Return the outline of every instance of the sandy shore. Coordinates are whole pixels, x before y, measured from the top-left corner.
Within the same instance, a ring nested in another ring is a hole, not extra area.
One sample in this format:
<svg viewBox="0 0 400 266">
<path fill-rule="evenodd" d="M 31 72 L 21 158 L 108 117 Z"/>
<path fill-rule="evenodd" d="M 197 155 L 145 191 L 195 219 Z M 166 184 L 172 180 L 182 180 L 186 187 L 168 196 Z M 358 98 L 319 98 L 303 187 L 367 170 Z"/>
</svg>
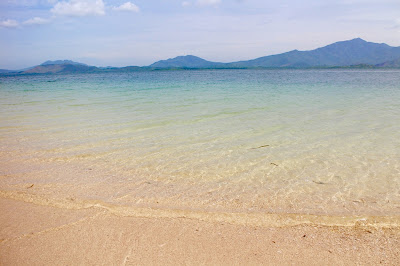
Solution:
<svg viewBox="0 0 400 266">
<path fill-rule="evenodd" d="M 0 265 L 76 265 L 131 264 L 136 265 L 161 264 L 165 265 L 200 264 L 260 264 L 275 265 L 279 264 L 322 265 L 382 264 L 393 265 L 400 265 L 400 230 L 395 228 L 376 228 L 360 226 L 346 227 L 333 227 L 306 225 L 286 227 L 263 227 L 236 225 L 227 223 L 202 221 L 185 218 L 157 218 L 121 217 L 102 209 L 91 208 L 79 210 L 66 209 L 40 205 L 9 199 L 0 199 Z"/>
</svg>

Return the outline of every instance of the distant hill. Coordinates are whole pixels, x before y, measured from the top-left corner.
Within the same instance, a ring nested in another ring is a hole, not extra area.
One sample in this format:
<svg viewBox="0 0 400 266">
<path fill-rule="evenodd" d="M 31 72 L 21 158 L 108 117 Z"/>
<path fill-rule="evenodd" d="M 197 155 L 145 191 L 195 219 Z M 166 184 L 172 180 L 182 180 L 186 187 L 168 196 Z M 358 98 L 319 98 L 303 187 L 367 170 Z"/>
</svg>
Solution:
<svg viewBox="0 0 400 266">
<path fill-rule="evenodd" d="M 76 62 L 69 60 L 57 60 L 53 61 L 47 61 L 41 64 L 42 66 L 47 65 L 61 65 L 65 64 L 76 65 L 82 65 L 87 66 L 87 65 L 82 63 Z"/>
<path fill-rule="evenodd" d="M 262 57 L 256 59 L 231 63 L 227 65 L 233 67 L 291 67 L 295 68 L 312 67 L 346 66 L 365 64 L 373 65 L 400 58 L 400 47 L 392 47 L 386 44 L 371 43 L 358 38 L 353 40 L 337 42 L 324 47 L 309 51 L 300 51 L 296 50 L 280 54 Z"/>
<path fill-rule="evenodd" d="M 2 73 L 6 73 L 15 72 L 12 70 L 0 69 L 0 74 Z"/>
<path fill-rule="evenodd" d="M 262 57 L 251 60 L 228 63 L 221 63 L 211 62 L 195 56 L 179 56 L 171 59 L 158 61 L 148 67 L 167 68 L 258 68 L 298 68 L 321 67 L 328 67 L 361 66 L 365 65 L 374 66 L 383 62 L 395 60 L 400 58 L 400 47 L 392 47 L 386 44 L 381 44 L 368 42 L 359 38 L 350 40 L 337 42 L 314 50 L 306 51 L 301 51 L 295 50 L 280 54 Z M 397 67 L 394 63 L 392 67 Z"/>
<path fill-rule="evenodd" d="M 223 63 L 219 63 L 208 61 L 196 56 L 191 55 L 188 55 L 184 56 L 180 56 L 173 58 L 165 60 L 158 61 L 150 65 L 149 67 L 154 68 L 214 68 L 219 67 L 224 65 Z"/>
<path fill-rule="evenodd" d="M 350 40 L 337 42 L 323 47 L 308 51 L 301 51 L 295 50 L 280 54 L 266 56 L 250 60 L 228 63 L 221 63 L 209 61 L 193 55 L 180 56 L 164 60 L 158 61 L 148 66 L 142 67 L 133 66 L 121 67 L 96 67 L 69 60 L 63 60 L 47 61 L 37 66 L 21 70 L 10 70 L 0 69 L 0 75 L 7 75 L 30 74 L 52 74 L 75 73 L 119 72 L 130 72 L 154 70 L 167 69 L 184 69 L 251 68 L 323 68 L 327 67 L 354 68 L 400 68 L 400 47 L 394 47 L 381 43 L 368 42 L 359 38 Z"/>
<path fill-rule="evenodd" d="M 100 71 L 97 67 L 84 65 L 85 64 L 47 64 L 43 65 L 44 64 L 37 66 L 30 69 L 22 72 L 21 74 L 47 74 L 68 73 L 87 73 Z"/>
<path fill-rule="evenodd" d="M 378 67 L 387 68 L 400 68 L 400 58 L 398 58 L 398 59 L 390 61 L 389 61 L 379 64 L 375 65 Z"/>
<path fill-rule="evenodd" d="M 53 61 L 47 61 L 37 66 L 27 68 L 20 70 L 0 70 L 0 73 L 21 74 L 45 74 L 66 73 L 83 73 L 94 72 L 98 70 L 98 68 L 93 66 L 89 66 L 85 64 L 68 60 L 57 60 Z"/>
</svg>

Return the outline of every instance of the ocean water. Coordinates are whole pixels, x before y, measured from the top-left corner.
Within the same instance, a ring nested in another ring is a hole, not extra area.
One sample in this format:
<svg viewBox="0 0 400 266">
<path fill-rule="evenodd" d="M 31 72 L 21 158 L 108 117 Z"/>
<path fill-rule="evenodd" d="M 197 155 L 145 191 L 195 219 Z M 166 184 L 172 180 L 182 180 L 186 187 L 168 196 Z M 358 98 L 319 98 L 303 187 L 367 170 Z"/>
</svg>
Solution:
<svg viewBox="0 0 400 266">
<path fill-rule="evenodd" d="M 195 70 L 189 71 L 160 71 L 111 74 L 41 75 L 0 77 L 0 196 L 19 199 L 40 204 L 73 208 L 99 206 L 132 215 L 140 211 L 155 216 L 168 216 L 173 213 L 190 217 L 194 215 L 203 219 L 257 221 L 261 223 L 278 219 L 283 225 L 288 219 L 333 224 L 364 220 L 396 223 L 400 216 L 400 70 Z"/>
</svg>

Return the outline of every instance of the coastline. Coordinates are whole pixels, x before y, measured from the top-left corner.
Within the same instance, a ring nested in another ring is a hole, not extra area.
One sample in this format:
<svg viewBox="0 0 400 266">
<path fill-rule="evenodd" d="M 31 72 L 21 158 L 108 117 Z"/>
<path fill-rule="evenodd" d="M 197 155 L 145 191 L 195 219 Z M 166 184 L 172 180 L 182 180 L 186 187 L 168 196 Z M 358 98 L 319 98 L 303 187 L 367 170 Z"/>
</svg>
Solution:
<svg viewBox="0 0 400 266">
<path fill-rule="evenodd" d="M 149 206 L 131 206 L 115 204 L 97 200 L 88 200 L 73 198 L 54 199 L 38 194 L 32 194 L 21 191 L 0 191 L 0 199 L 9 200 L 13 200 L 25 203 L 30 203 L 37 206 L 50 207 L 67 210 L 83 210 L 92 209 L 99 212 L 104 211 L 119 217 L 147 218 L 152 219 L 167 218 L 171 219 L 180 218 L 189 219 L 212 223 L 227 223 L 242 226 L 275 227 L 280 228 L 306 225 L 332 227 L 349 227 L 382 228 L 400 229 L 400 217 L 396 216 L 370 216 L 366 215 L 358 216 L 315 215 L 298 213 L 268 213 L 258 212 L 216 211 L 176 209 L 157 208 Z"/>
<path fill-rule="evenodd" d="M 203 221 L 198 219 L 181 217 L 137 217 L 116 215 L 107 210 L 92 207 L 84 209 L 68 209 L 51 206 L 45 206 L 1 197 L 0 202 L 1 215 L 0 219 L 0 263 L 6 265 L 11 263 L 16 265 L 71 264 L 161 264 L 165 265 L 178 264 L 286 264 L 294 263 L 304 265 L 351 264 L 378 264 L 395 265 L 400 263 L 400 229 L 396 227 L 379 227 L 365 226 L 358 224 L 354 226 L 327 226 L 307 224 L 281 227 L 267 226 L 241 225 L 220 221 Z"/>
</svg>

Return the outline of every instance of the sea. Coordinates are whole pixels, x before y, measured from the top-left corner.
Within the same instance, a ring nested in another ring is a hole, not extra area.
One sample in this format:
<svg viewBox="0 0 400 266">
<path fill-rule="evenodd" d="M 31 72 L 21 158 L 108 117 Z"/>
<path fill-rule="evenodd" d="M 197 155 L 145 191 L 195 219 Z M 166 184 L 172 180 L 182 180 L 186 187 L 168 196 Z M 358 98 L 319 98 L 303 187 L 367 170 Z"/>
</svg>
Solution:
<svg viewBox="0 0 400 266">
<path fill-rule="evenodd" d="M 102 208 L 118 215 L 153 217 L 183 217 L 240 224 L 281 226 L 300 224 L 347 225 L 364 224 L 384 226 L 400 225 L 400 70 L 328 69 L 304 70 L 282 70 L 219 69 L 211 70 L 148 71 L 125 73 L 70 74 L 0 76 L 0 197 L 20 200 L 36 204 L 61 208 Z"/>
</svg>

